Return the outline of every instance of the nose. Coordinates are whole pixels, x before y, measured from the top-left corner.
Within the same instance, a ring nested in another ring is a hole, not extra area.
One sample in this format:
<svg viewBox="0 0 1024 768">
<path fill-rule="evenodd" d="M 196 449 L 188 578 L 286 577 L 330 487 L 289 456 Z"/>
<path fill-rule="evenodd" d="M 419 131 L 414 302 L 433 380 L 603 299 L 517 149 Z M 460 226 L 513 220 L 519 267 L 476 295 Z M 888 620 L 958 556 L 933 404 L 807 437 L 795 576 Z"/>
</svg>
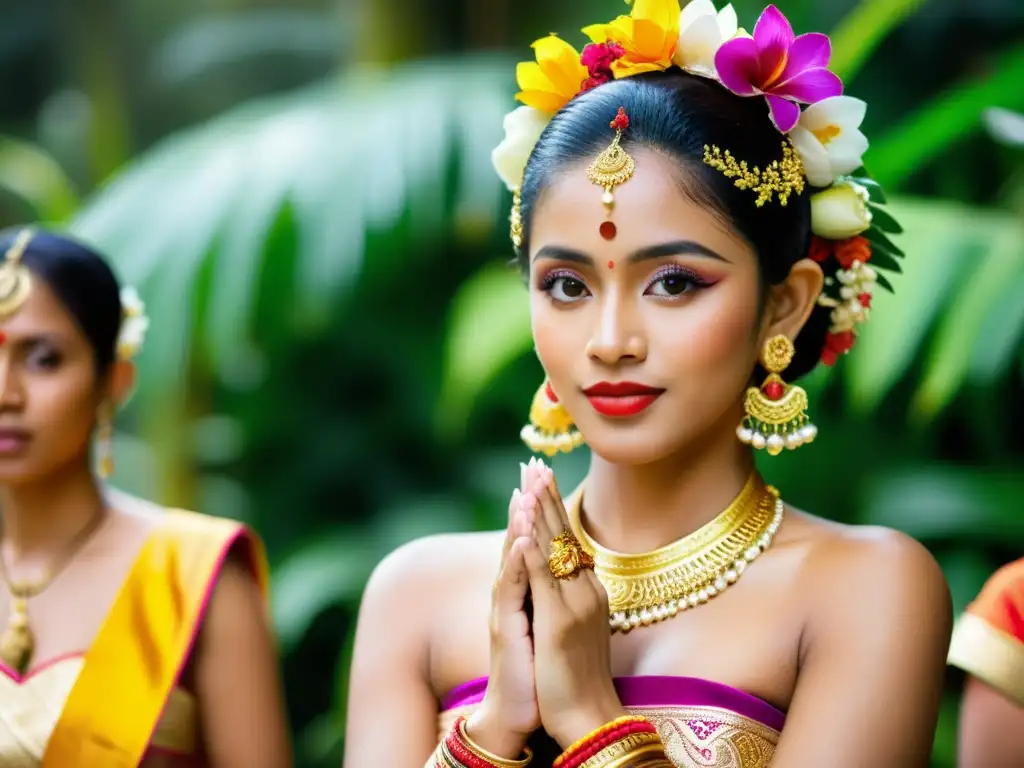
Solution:
<svg viewBox="0 0 1024 768">
<path fill-rule="evenodd" d="M 590 358 L 610 366 L 626 361 L 641 362 L 645 360 L 648 352 L 646 335 L 639 317 L 638 308 L 626 298 L 614 292 L 610 292 L 601 299 L 598 320 L 587 346 L 586 351 Z"/>
<path fill-rule="evenodd" d="M 19 409 L 24 405 L 24 395 L 20 379 L 14 366 L 11 353 L 0 351 L 0 410 Z"/>
</svg>

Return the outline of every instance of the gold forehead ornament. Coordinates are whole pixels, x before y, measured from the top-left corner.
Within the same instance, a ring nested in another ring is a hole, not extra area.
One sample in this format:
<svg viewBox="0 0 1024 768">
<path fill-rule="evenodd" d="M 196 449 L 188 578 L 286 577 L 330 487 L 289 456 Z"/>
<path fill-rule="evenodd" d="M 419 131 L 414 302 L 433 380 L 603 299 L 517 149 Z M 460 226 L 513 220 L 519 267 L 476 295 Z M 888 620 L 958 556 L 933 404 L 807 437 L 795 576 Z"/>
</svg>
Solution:
<svg viewBox="0 0 1024 768">
<path fill-rule="evenodd" d="M 587 169 L 587 177 L 590 181 L 603 189 L 602 202 L 606 210 L 606 219 L 599 227 L 600 234 L 607 241 L 615 238 L 617 231 L 616 225 L 610 219 L 614 206 L 614 188 L 628 181 L 636 170 L 634 160 L 620 145 L 623 133 L 629 126 L 629 119 L 623 107 L 619 107 L 617 114 L 608 126 L 615 130 L 615 135 L 611 143 L 595 160 Z"/>
<path fill-rule="evenodd" d="M 5 254 L 3 260 L 0 264 L 0 319 L 6 319 L 15 313 L 25 301 L 30 293 L 32 285 L 32 277 L 30 272 L 21 261 L 25 250 L 34 235 L 32 229 L 21 230 Z"/>
</svg>

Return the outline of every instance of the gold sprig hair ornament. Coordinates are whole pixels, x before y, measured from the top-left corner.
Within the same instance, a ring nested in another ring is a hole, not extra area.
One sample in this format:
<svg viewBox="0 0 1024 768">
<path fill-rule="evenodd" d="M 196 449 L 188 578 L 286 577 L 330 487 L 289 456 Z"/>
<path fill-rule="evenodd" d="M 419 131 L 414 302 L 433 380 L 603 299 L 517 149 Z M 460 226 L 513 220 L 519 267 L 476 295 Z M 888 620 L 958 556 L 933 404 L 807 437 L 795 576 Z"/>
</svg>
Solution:
<svg viewBox="0 0 1024 768">
<path fill-rule="evenodd" d="M 854 346 L 859 325 L 868 320 L 876 287 L 893 288 L 878 270 L 897 272 L 903 253 L 887 236 L 903 231 L 895 219 L 880 206 L 886 201 L 880 186 L 870 178 L 861 161 L 869 143 L 860 129 L 867 108 L 863 101 L 844 95 L 841 79 L 827 69 L 832 49 L 827 34 L 809 33 L 796 36 L 787 18 L 772 4 L 763 11 L 750 34 L 741 29 L 731 4 L 718 11 L 711 0 L 693 0 L 681 8 L 678 0 L 629 0 L 631 12 L 605 24 L 590 25 L 581 31 L 591 41 L 580 51 L 553 34 L 534 42 L 535 60 L 517 65 L 519 107 L 504 118 L 505 138 L 491 155 L 496 170 L 513 195 L 510 232 L 514 247 L 521 248 L 524 235 L 519 196 L 529 156 L 550 119 L 574 98 L 605 83 L 647 72 L 676 69 L 716 81 L 739 98 L 764 98 L 771 122 L 780 131 L 780 155 L 762 167 L 732 153 L 729 147 L 706 145 L 702 161 L 750 193 L 751 206 L 784 205 L 811 188 L 812 237 L 807 256 L 822 265 L 826 285 L 817 303 L 831 310 L 831 323 L 820 361 L 831 366 Z M 629 158 L 618 144 L 628 119 L 611 144 L 590 168 L 604 168 L 615 151 Z M 611 189 L 591 176 L 604 189 L 609 215 L 601 235 L 614 237 L 614 224 L 610 223 Z"/>
</svg>

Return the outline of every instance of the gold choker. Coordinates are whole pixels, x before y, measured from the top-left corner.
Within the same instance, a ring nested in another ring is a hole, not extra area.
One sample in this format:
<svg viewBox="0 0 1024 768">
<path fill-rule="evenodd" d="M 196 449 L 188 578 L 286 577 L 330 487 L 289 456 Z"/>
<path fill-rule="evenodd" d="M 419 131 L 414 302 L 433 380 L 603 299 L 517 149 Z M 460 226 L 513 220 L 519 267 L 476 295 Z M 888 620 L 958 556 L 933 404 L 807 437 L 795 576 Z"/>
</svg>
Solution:
<svg viewBox="0 0 1024 768">
<path fill-rule="evenodd" d="M 738 496 L 722 513 L 694 532 L 670 544 L 648 553 L 630 554 L 616 552 L 600 545 L 589 536 L 581 522 L 582 488 L 577 490 L 569 500 L 567 510 L 572 529 L 585 549 L 595 559 L 595 572 L 609 594 L 609 621 L 612 631 L 624 632 L 670 618 L 682 611 L 705 603 L 737 581 L 747 566 L 769 547 L 782 521 L 784 506 L 777 489 L 764 483 L 755 471 Z"/>
</svg>

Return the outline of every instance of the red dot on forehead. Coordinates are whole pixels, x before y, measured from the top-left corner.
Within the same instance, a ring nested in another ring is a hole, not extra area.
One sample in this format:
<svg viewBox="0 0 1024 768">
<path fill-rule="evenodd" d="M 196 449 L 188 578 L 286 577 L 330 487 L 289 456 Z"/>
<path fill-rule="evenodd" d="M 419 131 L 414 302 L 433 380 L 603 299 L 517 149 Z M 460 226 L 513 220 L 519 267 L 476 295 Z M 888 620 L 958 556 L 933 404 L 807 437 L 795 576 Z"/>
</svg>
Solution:
<svg viewBox="0 0 1024 768">
<path fill-rule="evenodd" d="M 609 260 L 607 264 L 608 268 L 610 269 L 614 269 L 614 262 L 615 261 Z"/>
<path fill-rule="evenodd" d="M 6 342 L 7 338 L 6 332 L 0 331 L 0 345 L 1 345 Z"/>
<path fill-rule="evenodd" d="M 605 221 L 600 225 L 599 230 L 600 235 L 606 240 L 610 240 L 614 239 L 617 233 L 617 229 L 614 223 L 610 221 Z"/>
</svg>

